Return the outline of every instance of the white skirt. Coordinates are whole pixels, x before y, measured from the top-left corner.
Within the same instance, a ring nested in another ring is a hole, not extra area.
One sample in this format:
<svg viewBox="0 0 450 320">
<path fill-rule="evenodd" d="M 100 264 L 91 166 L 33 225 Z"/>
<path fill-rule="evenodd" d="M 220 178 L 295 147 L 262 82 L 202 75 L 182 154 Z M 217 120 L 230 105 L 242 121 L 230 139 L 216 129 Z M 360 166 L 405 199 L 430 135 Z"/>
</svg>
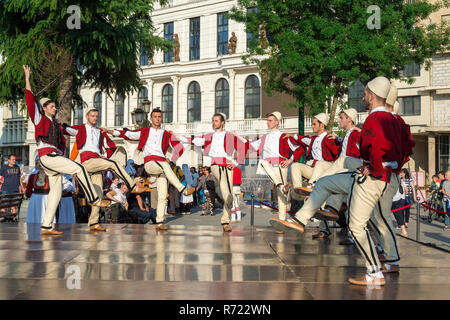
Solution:
<svg viewBox="0 0 450 320">
<path fill-rule="evenodd" d="M 58 223 L 63 224 L 75 224 L 76 222 L 74 206 L 72 197 L 61 197 L 60 203 L 59 206 L 59 218 Z"/>
<path fill-rule="evenodd" d="M 39 194 L 33 193 L 30 199 L 28 206 L 27 214 L 26 219 L 26 223 L 37 223 L 42 224 L 47 205 L 48 194 Z M 56 217 L 53 222 L 55 223 L 56 221 Z"/>
</svg>

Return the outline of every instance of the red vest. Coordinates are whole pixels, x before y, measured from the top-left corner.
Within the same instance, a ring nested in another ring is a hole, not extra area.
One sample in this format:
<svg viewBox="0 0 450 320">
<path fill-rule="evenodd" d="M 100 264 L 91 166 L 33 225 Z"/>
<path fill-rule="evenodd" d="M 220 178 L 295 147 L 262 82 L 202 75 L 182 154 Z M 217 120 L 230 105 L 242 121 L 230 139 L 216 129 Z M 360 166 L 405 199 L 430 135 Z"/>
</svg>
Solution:
<svg viewBox="0 0 450 320">
<path fill-rule="evenodd" d="M 243 164 L 245 159 L 245 155 L 249 145 L 248 141 L 244 142 L 237 136 L 230 132 L 226 131 L 224 141 L 224 149 L 227 154 L 231 157 L 234 151 L 237 150 L 237 161 L 239 164 Z M 203 136 L 205 140 L 204 149 L 203 155 L 207 156 L 211 148 L 211 144 L 214 133 L 208 133 Z M 221 164 L 226 165 L 228 164 L 226 159 L 222 160 Z"/>
<path fill-rule="evenodd" d="M 292 138 L 285 139 L 283 138 L 287 135 L 284 133 L 280 136 L 279 145 L 279 153 L 281 157 L 282 158 L 276 159 L 272 159 L 276 161 L 276 164 L 278 164 L 282 161 L 288 159 L 292 156 L 293 153 L 290 147 L 288 141 Z M 263 151 L 267 134 L 264 134 L 261 138 L 261 142 L 257 151 L 257 155 L 260 156 Z"/>
<path fill-rule="evenodd" d="M 103 153 L 105 149 L 103 143 L 105 137 L 107 142 L 108 148 L 105 150 L 108 158 L 110 158 L 117 148 L 113 141 L 109 137 L 105 132 L 101 132 L 99 143 L 99 148 L 101 153 Z M 75 125 L 71 127 L 79 131 L 76 136 L 76 142 L 78 150 L 82 149 L 86 142 L 87 135 L 85 123 L 80 125 Z M 97 158 L 101 155 L 89 152 L 83 152 L 79 155 L 82 163 L 87 160 L 91 158 Z M 84 154 L 88 153 L 88 155 Z"/>
<path fill-rule="evenodd" d="M 52 120 L 49 119 L 39 107 L 38 111 L 41 115 L 40 123 L 34 123 L 35 114 L 36 110 L 36 104 L 35 99 L 31 91 L 26 90 L 26 104 L 28 111 L 30 117 L 35 126 L 35 137 L 36 143 L 43 138 L 47 139 L 50 126 L 52 124 Z M 65 148 L 66 141 L 62 133 L 63 129 L 58 121 L 57 123 L 58 126 L 61 131 L 61 138 L 60 142 L 58 146 L 54 146 L 55 150 L 49 148 L 45 148 L 38 150 L 40 158 L 45 155 L 51 153 L 57 149 L 58 149 L 64 152 Z M 57 121 L 55 117 L 53 121 Z"/>
<path fill-rule="evenodd" d="M 400 169 L 404 156 L 402 148 L 402 134 L 400 134 L 404 128 L 398 120 L 389 112 L 380 111 L 370 113 L 364 123 L 362 130 L 362 141 L 360 149 L 361 158 L 366 162 L 365 166 L 368 166 L 371 176 L 382 181 L 389 182 L 390 180 L 392 169 L 388 167 L 383 167 L 383 162 L 389 162 L 396 161 Z"/>
<path fill-rule="evenodd" d="M 169 131 L 164 130 L 161 147 L 163 154 L 166 154 L 170 144 L 174 150 L 172 157 L 172 161 L 176 161 L 183 153 L 184 149 L 182 145 L 178 139 Z M 142 151 L 147 141 L 150 132 L 150 128 L 141 128 L 143 129 L 131 130 L 140 132 L 140 136 L 138 145 L 137 149 Z M 164 161 L 167 159 L 157 156 L 149 155 L 144 158 L 144 162 L 153 161 Z M 130 140 L 129 138 L 125 136 L 125 132 L 129 130 L 126 129 L 124 130 L 120 130 L 121 137 L 125 139 Z"/>
<path fill-rule="evenodd" d="M 321 144 L 322 154 L 322 158 L 326 161 L 334 161 L 338 158 L 339 154 L 339 143 L 336 142 L 335 139 L 330 139 L 325 136 L 322 140 Z M 313 143 L 318 136 L 316 135 L 317 136 L 313 136 L 309 137 L 311 140 L 310 144 L 309 144 L 307 152 L 307 157 L 306 155 L 307 160 L 311 160 L 312 158 L 312 149 Z M 299 139 L 304 138 L 299 135 Z"/>
<path fill-rule="evenodd" d="M 353 130 L 349 137 L 347 145 L 346 154 L 344 155 L 351 157 L 358 158 L 359 160 L 360 156 L 361 137 L 362 138 L 361 132 L 357 131 L 358 130 Z"/>
</svg>

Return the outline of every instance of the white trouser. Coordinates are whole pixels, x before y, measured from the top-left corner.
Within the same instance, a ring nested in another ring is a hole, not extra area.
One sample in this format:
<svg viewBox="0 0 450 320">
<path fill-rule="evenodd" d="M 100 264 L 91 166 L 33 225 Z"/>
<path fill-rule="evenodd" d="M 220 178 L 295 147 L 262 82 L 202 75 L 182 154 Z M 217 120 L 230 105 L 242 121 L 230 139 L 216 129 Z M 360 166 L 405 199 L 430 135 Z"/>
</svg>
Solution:
<svg viewBox="0 0 450 320">
<path fill-rule="evenodd" d="M 349 197 L 349 212 L 348 225 L 349 231 L 363 257 L 366 261 L 366 265 L 369 273 L 378 272 L 382 268 L 376 251 L 374 243 L 371 237 L 367 226 L 372 216 L 377 219 L 379 228 L 383 225 L 386 230 L 385 233 L 389 233 L 390 228 L 388 222 L 382 220 L 387 220 L 385 216 L 390 212 L 390 208 L 392 201 L 391 193 L 397 178 L 393 172 L 389 183 L 379 180 L 369 176 L 361 183 L 354 182 Z M 389 237 L 381 235 L 381 237 L 391 253 L 396 248 L 395 237 Z M 382 210 L 381 214 L 373 213 L 377 208 Z M 394 244 L 388 244 L 389 241 L 394 241 Z"/>
<path fill-rule="evenodd" d="M 92 182 L 100 199 L 104 198 L 103 197 L 103 180 L 101 172 L 110 169 L 114 171 L 118 177 L 126 183 L 129 189 L 130 193 L 134 186 L 134 181 L 128 174 L 123 167 L 115 160 L 103 158 L 92 158 L 83 162 L 83 165 L 91 176 Z M 90 227 L 93 225 L 98 224 L 99 220 L 99 216 L 100 208 L 93 205 L 88 223 Z"/>
<path fill-rule="evenodd" d="M 148 161 L 144 166 L 147 173 L 153 176 L 156 176 L 156 181 L 158 198 L 156 223 L 158 224 L 164 222 L 164 217 L 167 204 L 168 188 L 168 184 L 167 180 L 181 193 L 185 188 L 178 179 L 176 175 L 171 168 L 169 164 L 165 161 Z"/>
<path fill-rule="evenodd" d="M 223 213 L 221 219 L 221 224 L 230 224 L 230 214 L 232 203 L 232 198 L 230 201 L 230 197 L 232 197 L 233 179 L 233 170 L 225 166 L 220 166 L 215 164 L 211 166 L 211 171 L 215 178 L 218 179 L 220 191 L 222 198 L 224 202 L 223 209 Z"/>
<path fill-rule="evenodd" d="M 274 185 L 277 194 L 278 208 L 279 220 L 286 220 L 286 213 L 288 202 L 281 189 L 276 186 L 281 185 L 285 186 L 287 182 L 287 177 L 288 167 L 284 168 L 279 165 L 274 165 L 264 160 L 261 160 L 260 163 L 263 168 L 271 180 Z"/>
<path fill-rule="evenodd" d="M 40 157 L 40 163 L 48 177 L 50 190 L 48 196 L 48 200 L 44 218 L 41 227 L 44 229 L 51 229 L 53 220 L 62 195 L 62 174 L 68 174 L 72 175 L 75 174 L 80 185 L 84 192 L 89 203 L 92 203 L 98 200 L 100 193 L 98 193 L 93 184 L 85 167 L 78 163 L 62 156 L 56 156 L 47 155 Z"/>
</svg>

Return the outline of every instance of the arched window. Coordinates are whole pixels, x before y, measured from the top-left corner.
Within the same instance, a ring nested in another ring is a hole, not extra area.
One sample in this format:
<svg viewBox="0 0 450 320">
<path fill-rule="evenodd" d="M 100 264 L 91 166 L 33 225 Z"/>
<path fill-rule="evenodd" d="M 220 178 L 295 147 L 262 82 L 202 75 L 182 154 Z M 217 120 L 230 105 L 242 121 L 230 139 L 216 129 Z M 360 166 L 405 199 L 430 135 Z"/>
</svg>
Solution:
<svg viewBox="0 0 450 320">
<path fill-rule="evenodd" d="M 73 122 L 74 125 L 79 125 L 83 123 L 83 105 L 81 104 L 77 104 L 74 109 L 74 113 Z"/>
<path fill-rule="evenodd" d="M 222 78 L 217 81 L 215 89 L 215 113 L 224 113 L 226 116 L 228 120 L 229 117 L 229 85 L 227 80 Z"/>
<path fill-rule="evenodd" d="M 168 84 L 167 84 L 163 87 L 162 94 L 162 104 L 163 122 L 166 123 L 171 123 L 173 120 L 173 89 L 172 85 Z"/>
<path fill-rule="evenodd" d="M 98 120 L 97 125 L 99 125 L 99 127 L 102 123 L 102 93 L 100 92 L 96 92 L 94 96 L 94 109 L 95 107 L 98 111 Z"/>
<path fill-rule="evenodd" d="M 201 121 L 201 93 L 199 83 L 194 81 L 189 84 L 188 89 L 188 117 L 187 122 L 190 123 L 198 121 Z"/>
<path fill-rule="evenodd" d="M 257 118 L 261 117 L 260 116 L 260 111 L 261 107 L 260 100 L 260 86 L 259 79 L 255 75 L 251 75 L 246 79 L 245 86 L 245 119 Z"/>
<path fill-rule="evenodd" d="M 145 87 L 144 87 L 140 89 L 138 95 L 138 106 L 142 104 L 144 100 L 148 100 L 148 89 Z"/>
<path fill-rule="evenodd" d="M 140 51 L 140 66 L 145 66 L 149 65 L 149 54 L 147 49 L 143 48 L 141 48 Z"/>
<path fill-rule="evenodd" d="M 124 97 L 120 94 L 116 94 L 115 99 L 115 120 L 114 125 L 117 126 L 122 126 L 124 122 Z"/>
</svg>

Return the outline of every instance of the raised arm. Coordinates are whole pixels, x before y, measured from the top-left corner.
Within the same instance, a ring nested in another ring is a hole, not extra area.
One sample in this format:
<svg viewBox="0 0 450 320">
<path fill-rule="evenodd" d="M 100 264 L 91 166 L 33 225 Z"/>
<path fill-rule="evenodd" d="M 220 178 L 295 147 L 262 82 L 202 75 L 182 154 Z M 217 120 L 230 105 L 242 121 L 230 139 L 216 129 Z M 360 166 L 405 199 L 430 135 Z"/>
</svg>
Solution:
<svg viewBox="0 0 450 320">
<path fill-rule="evenodd" d="M 101 127 L 100 129 L 101 131 L 109 134 L 115 137 L 119 137 L 123 138 L 127 140 L 139 141 L 140 139 L 141 134 L 142 130 L 130 130 L 125 128 L 122 130 L 114 130 L 108 129 Z"/>
<path fill-rule="evenodd" d="M 68 125 L 64 123 L 62 124 L 63 132 L 66 135 L 72 136 L 76 136 L 78 133 L 79 127 L 78 125 L 72 126 Z"/>
<path fill-rule="evenodd" d="M 28 112 L 29 115 L 33 123 L 36 125 L 40 122 L 41 118 L 41 113 L 42 113 L 39 106 L 36 102 L 33 94 L 31 89 L 30 78 L 31 71 L 29 67 L 27 66 L 23 66 L 25 76 L 26 88 L 25 93 L 26 91 L 26 104 Z"/>
</svg>

